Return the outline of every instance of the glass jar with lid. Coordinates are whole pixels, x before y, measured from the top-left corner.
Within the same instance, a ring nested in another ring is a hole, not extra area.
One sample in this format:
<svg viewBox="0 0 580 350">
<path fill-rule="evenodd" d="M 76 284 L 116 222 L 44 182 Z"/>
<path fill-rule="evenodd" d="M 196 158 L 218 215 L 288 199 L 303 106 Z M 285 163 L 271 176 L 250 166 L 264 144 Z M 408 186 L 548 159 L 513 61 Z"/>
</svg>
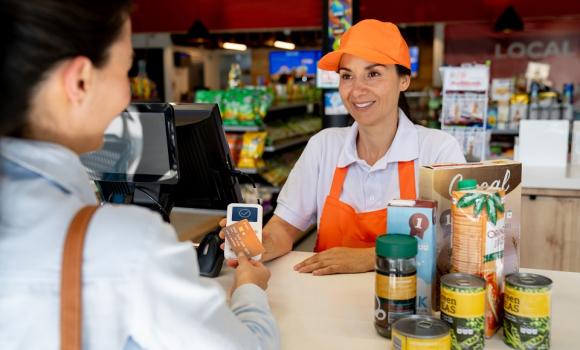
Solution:
<svg viewBox="0 0 580 350">
<path fill-rule="evenodd" d="M 392 324 L 398 319 L 410 315 L 415 314 L 416 298 L 416 258 L 418 246 L 417 238 L 408 235 L 391 233 L 377 238 L 376 247 L 375 318 L 375 328 L 380 335 L 390 338 Z"/>
</svg>

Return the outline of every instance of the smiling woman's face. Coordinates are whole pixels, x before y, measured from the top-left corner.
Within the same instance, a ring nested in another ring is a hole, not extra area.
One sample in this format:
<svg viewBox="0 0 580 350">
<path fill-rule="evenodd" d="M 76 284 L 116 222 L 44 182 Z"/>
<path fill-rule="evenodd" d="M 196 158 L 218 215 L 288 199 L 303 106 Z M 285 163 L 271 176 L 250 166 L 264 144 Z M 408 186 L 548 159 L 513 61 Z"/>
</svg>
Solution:
<svg viewBox="0 0 580 350">
<path fill-rule="evenodd" d="M 407 89 L 410 81 L 407 76 L 399 77 L 394 64 L 387 65 L 377 64 L 349 54 L 343 54 L 338 70 L 340 77 L 339 92 L 345 106 L 357 123 L 362 126 L 370 126 L 380 124 L 390 116 L 398 116 L 398 103 L 399 93 Z"/>
</svg>

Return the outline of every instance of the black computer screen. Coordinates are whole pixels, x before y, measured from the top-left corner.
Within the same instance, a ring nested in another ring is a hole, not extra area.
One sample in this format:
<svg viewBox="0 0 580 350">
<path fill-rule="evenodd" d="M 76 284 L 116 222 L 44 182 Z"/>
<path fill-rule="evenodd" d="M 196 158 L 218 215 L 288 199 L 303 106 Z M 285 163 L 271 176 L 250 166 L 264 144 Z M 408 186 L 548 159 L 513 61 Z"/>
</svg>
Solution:
<svg viewBox="0 0 580 350">
<path fill-rule="evenodd" d="M 219 111 L 217 104 L 196 104 L 180 104 L 174 105 L 176 130 L 179 159 L 180 178 L 178 184 L 174 187 L 173 198 L 175 205 L 181 207 L 225 210 L 229 203 L 242 202 L 238 181 L 235 174 L 232 160 L 225 136 Z"/>
<path fill-rule="evenodd" d="M 173 112 L 168 104 L 132 105 L 124 112 L 113 120 L 105 132 L 102 149 L 82 155 L 81 160 L 85 166 L 91 178 L 95 181 L 157 183 L 176 183 L 178 178 L 178 169 L 173 121 Z"/>
</svg>

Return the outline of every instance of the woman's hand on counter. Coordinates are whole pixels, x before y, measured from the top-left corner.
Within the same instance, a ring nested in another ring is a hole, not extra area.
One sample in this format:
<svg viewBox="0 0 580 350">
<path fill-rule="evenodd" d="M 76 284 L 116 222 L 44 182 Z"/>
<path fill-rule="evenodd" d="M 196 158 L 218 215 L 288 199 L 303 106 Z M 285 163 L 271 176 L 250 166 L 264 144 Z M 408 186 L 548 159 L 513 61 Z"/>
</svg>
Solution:
<svg viewBox="0 0 580 350">
<path fill-rule="evenodd" d="M 314 275 L 323 275 L 345 273 L 357 273 L 366 272 L 374 270 L 375 262 L 375 248 L 359 248 L 335 247 L 319 253 L 309 258 L 294 266 L 294 270 L 303 273 L 311 273 Z"/>
</svg>

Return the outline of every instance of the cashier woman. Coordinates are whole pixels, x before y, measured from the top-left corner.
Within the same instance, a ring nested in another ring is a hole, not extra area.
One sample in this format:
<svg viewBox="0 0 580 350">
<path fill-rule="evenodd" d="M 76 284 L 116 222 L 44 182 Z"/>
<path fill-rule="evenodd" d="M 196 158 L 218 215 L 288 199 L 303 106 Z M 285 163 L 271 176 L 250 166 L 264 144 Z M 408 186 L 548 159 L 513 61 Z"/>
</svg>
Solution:
<svg viewBox="0 0 580 350">
<path fill-rule="evenodd" d="M 275 214 L 263 229 L 264 244 L 266 248 L 265 261 L 290 252 L 296 237 L 310 226 L 317 223 L 316 254 L 296 265 L 295 270 L 316 275 L 364 272 L 374 270 L 375 256 L 374 247 L 376 237 L 386 231 L 386 203 L 394 198 L 415 199 L 418 193 L 418 170 L 420 166 L 440 162 L 466 162 L 457 141 L 444 132 L 415 125 L 409 118 L 403 93 L 410 85 L 410 59 L 408 46 L 395 25 L 375 20 L 363 20 L 352 27 L 342 36 L 339 49 L 324 56 L 317 65 L 320 69 L 338 72 L 340 78 L 339 93 L 346 108 L 355 121 L 351 127 L 326 129 L 311 138 L 280 193 Z"/>
</svg>

